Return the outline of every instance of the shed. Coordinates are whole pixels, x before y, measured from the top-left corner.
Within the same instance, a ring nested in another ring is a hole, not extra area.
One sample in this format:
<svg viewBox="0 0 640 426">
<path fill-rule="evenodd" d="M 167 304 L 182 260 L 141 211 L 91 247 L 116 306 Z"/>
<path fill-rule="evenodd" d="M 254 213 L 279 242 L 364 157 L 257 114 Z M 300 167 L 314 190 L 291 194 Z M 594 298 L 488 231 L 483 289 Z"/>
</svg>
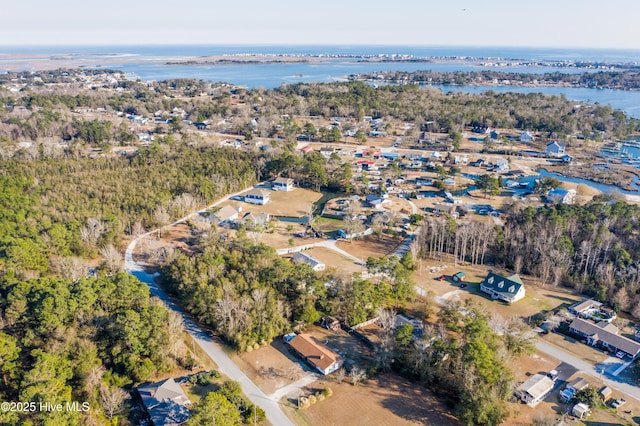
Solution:
<svg viewBox="0 0 640 426">
<path fill-rule="evenodd" d="M 590 407 L 587 405 L 583 403 L 578 403 L 572 407 L 572 415 L 577 417 L 580 419 L 582 419 L 589 416 L 591 412 Z"/>
<path fill-rule="evenodd" d="M 612 393 L 612 389 L 607 386 L 603 386 L 598 392 L 603 400 L 604 401 L 606 401 L 611 397 Z"/>
<path fill-rule="evenodd" d="M 453 275 L 453 281 L 457 282 L 461 282 L 465 281 L 466 277 L 466 273 L 462 271 L 460 271 Z"/>
</svg>

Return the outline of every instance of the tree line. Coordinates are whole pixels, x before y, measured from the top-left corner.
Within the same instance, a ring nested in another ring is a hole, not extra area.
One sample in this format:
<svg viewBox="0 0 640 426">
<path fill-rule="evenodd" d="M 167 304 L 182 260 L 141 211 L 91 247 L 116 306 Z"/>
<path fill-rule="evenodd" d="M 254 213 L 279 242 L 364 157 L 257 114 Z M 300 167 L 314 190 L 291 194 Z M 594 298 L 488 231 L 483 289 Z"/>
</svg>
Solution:
<svg viewBox="0 0 640 426">
<path fill-rule="evenodd" d="M 474 221 L 457 222 L 447 216 L 426 218 L 412 248 L 414 253 L 425 258 L 441 258 L 444 254 L 453 255 L 455 262 L 477 264 L 491 264 L 536 277 L 544 284 L 570 286 L 583 293 L 604 302 L 617 311 L 627 311 L 640 319 L 640 298 L 640 247 L 637 236 L 637 227 L 640 220 L 640 210 L 637 206 L 600 196 L 585 205 L 559 205 L 537 208 L 514 205 L 507 209 L 507 218 L 504 226 L 496 226 Z"/>
</svg>

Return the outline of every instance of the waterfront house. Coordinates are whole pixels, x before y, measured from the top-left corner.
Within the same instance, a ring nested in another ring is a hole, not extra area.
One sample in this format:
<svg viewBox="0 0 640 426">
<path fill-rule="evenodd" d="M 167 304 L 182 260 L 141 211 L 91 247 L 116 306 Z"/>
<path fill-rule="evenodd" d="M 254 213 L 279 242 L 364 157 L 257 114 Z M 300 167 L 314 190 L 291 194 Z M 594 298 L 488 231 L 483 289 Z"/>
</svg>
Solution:
<svg viewBox="0 0 640 426">
<path fill-rule="evenodd" d="M 267 204 L 270 200 L 270 193 L 261 189 L 256 188 L 251 190 L 244 195 L 244 201 L 252 204 L 263 205 Z"/>
<path fill-rule="evenodd" d="M 619 329 L 612 324 L 605 321 L 601 321 L 596 324 L 588 320 L 577 318 L 569 325 L 569 330 L 573 333 L 585 338 L 588 345 L 593 346 L 599 346 L 615 354 L 620 357 L 626 356 L 634 360 L 640 353 L 640 343 L 626 337 L 619 335 Z"/>
<path fill-rule="evenodd" d="M 546 145 L 545 154 L 550 155 L 548 156 L 560 157 L 565 154 L 565 145 L 563 144 L 558 143 L 557 141 L 552 141 L 554 142 L 551 142 Z"/>
<path fill-rule="evenodd" d="M 287 342 L 293 350 L 319 372 L 325 375 L 337 370 L 343 365 L 343 359 L 338 354 L 326 346 L 319 342 L 312 336 L 308 334 L 299 334 Z"/>
<path fill-rule="evenodd" d="M 294 183 L 293 179 L 288 178 L 278 177 L 273 181 L 272 188 L 275 191 L 283 191 L 288 192 L 293 190 L 294 188 Z"/>
<path fill-rule="evenodd" d="M 490 295 L 494 299 L 499 299 L 509 303 L 513 303 L 521 299 L 525 296 L 525 290 L 524 285 L 518 274 L 515 274 L 507 278 L 501 276 L 492 272 L 490 272 L 481 283 L 480 290 Z"/>
<path fill-rule="evenodd" d="M 576 191 L 572 189 L 568 190 L 560 188 L 555 188 L 548 191 L 546 195 L 547 201 L 552 204 L 573 204 L 575 201 Z"/>
</svg>

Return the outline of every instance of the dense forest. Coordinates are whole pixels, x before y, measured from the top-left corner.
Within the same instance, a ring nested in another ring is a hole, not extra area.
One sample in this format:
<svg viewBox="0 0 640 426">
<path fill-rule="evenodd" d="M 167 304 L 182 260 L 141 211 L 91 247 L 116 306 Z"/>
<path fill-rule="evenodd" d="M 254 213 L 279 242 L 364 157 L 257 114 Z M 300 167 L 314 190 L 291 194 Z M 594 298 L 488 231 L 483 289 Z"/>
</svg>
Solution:
<svg viewBox="0 0 640 426">
<path fill-rule="evenodd" d="M 28 409 L 24 412 L 0 411 L 0 423 L 8 425 L 32 424 L 69 425 L 104 424 L 106 419 L 115 418 L 127 396 L 120 388 L 148 379 L 153 373 L 172 371 L 181 361 L 175 352 L 182 339 L 182 320 L 150 297 L 148 288 L 134 277 L 123 273 L 109 276 L 91 277 L 73 281 L 50 277 L 20 281 L 9 269 L 0 280 L 0 377 L 0 400 L 5 401 L 63 404 L 73 401 L 90 403 L 89 411 L 73 411 L 49 412 L 38 409 Z"/>
</svg>

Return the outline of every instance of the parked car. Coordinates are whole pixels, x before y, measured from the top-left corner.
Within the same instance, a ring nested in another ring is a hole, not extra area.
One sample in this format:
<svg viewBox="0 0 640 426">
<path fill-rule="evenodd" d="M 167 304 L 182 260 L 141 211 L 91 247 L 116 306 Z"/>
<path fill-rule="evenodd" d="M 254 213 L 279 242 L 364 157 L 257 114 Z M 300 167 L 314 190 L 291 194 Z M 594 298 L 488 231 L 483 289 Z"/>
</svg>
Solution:
<svg viewBox="0 0 640 426">
<path fill-rule="evenodd" d="M 618 408 L 626 403 L 626 400 L 622 398 L 620 398 L 615 400 L 611 403 L 612 408 Z"/>
<path fill-rule="evenodd" d="M 624 358 L 625 354 L 624 352 L 620 351 L 619 350 L 616 354 L 616 358 L 617 357 L 621 359 Z"/>
</svg>

